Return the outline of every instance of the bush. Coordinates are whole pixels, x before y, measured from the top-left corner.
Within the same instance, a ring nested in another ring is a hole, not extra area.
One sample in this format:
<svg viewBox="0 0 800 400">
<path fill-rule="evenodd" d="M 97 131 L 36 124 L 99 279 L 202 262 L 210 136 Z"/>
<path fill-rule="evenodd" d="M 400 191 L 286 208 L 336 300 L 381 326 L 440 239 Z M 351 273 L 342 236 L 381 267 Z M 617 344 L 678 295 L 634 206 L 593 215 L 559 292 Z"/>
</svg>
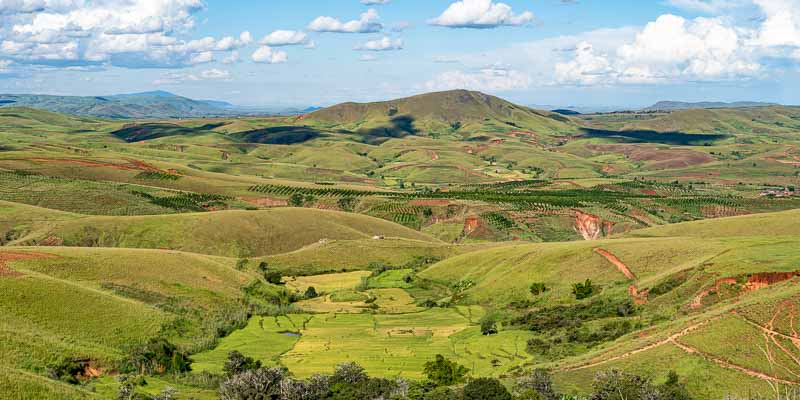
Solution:
<svg viewBox="0 0 800 400">
<path fill-rule="evenodd" d="M 653 385 L 649 379 L 617 370 L 610 370 L 597 373 L 593 383 L 593 393 L 589 400 L 658 400 L 663 398 L 659 390 Z"/>
<path fill-rule="evenodd" d="M 529 375 L 524 376 L 517 380 L 515 387 L 515 393 L 517 396 L 525 399 L 558 400 L 561 396 L 555 392 L 550 374 L 546 370 L 536 369 Z"/>
<path fill-rule="evenodd" d="M 83 364 L 77 361 L 69 359 L 63 359 L 59 361 L 51 364 L 46 369 L 47 375 L 52 379 L 71 384 L 78 384 L 79 382 L 77 376 L 83 372 Z"/>
<path fill-rule="evenodd" d="M 229 376 L 233 376 L 246 371 L 260 369 L 261 367 L 261 362 L 250 357 L 247 357 L 238 351 L 233 351 L 228 354 L 228 358 L 223 367 L 223 371 Z"/>
<path fill-rule="evenodd" d="M 590 297 L 594 294 L 595 290 L 591 281 L 588 278 L 585 282 L 581 283 L 577 283 L 573 284 L 572 288 L 572 292 L 575 296 L 577 300 L 581 300 Z"/>
<path fill-rule="evenodd" d="M 306 299 L 310 299 L 318 297 L 318 294 L 316 290 L 313 286 L 309 286 L 306 290 L 304 294 L 304 296 Z"/>
<path fill-rule="evenodd" d="M 492 317 L 486 318 L 481 321 L 481 331 L 482 335 L 490 335 L 497 334 L 498 332 L 496 321 Z"/>
<path fill-rule="evenodd" d="M 546 291 L 548 290 L 545 284 L 544 283 L 536 282 L 537 283 L 532 283 L 530 286 L 530 291 L 532 295 L 537 296 L 542 294 Z"/>
<path fill-rule="evenodd" d="M 499 380 L 492 378 L 480 378 L 471 380 L 464 388 L 462 398 L 465 400 L 511 400 L 512 396 L 505 387 L 501 384 Z"/>
<path fill-rule="evenodd" d="M 335 368 L 334 373 L 331 377 L 330 381 L 332 385 L 341 384 L 353 384 L 365 381 L 369 378 L 363 367 L 354 362 L 338 364 Z"/>
<path fill-rule="evenodd" d="M 280 396 L 281 383 L 284 377 L 284 372 L 280 369 L 274 368 L 245 371 L 246 372 L 233 376 L 221 384 L 219 391 L 219 396 L 221 400 L 271 400 Z"/>
<path fill-rule="evenodd" d="M 134 349 L 123 366 L 123 370 L 132 371 L 136 371 L 143 375 L 161 374 L 169 372 L 174 373 L 178 373 L 191 371 L 191 361 L 186 354 L 179 352 L 176 346 L 165 339 L 161 338 L 155 338 L 150 340 L 147 344 Z"/>
<path fill-rule="evenodd" d="M 433 361 L 426 362 L 424 366 L 424 372 L 429 380 L 440 386 L 448 386 L 463 382 L 466 375 L 470 370 L 459 364 L 446 359 L 443 355 L 436 355 L 435 360 Z"/>
<path fill-rule="evenodd" d="M 329 377 L 322 375 L 315 375 L 306 380 L 284 379 L 280 385 L 280 399 L 285 400 L 321 400 L 328 399 L 330 390 L 329 381 Z"/>
</svg>

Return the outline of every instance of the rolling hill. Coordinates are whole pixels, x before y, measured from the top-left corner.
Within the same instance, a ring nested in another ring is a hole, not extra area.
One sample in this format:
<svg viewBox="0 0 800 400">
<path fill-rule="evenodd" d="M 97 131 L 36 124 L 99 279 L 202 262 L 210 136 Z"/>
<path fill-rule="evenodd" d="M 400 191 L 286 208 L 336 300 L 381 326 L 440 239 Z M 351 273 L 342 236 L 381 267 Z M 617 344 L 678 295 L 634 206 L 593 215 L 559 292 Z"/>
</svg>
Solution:
<svg viewBox="0 0 800 400">
<path fill-rule="evenodd" d="M 568 118 L 555 113 L 536 110 L 514 104 L 505 100 L 478 92 L 462 90 L 449 91 L 423 94 L 411 97 L 388 101 L 372 103 L 344 103 L 313 112 L 302 117 L 303 123 L 360 132 L 366 135 L 400 137 L 417 133 L 454 134 L 468 137 L 484 133 L 504 132 L 522 129 L 526 129 L 545 134 L 562 134 L 575 131 L 575 127 Z"/>
<path fill-rule="evenodd" d="M 688 109 L 699 109 L 722 108 L 747 108 L 754 107 L 775 106 L 779 104 L 773 103 L 745 101 L 735 102 L 691 102 L 669 101 L 660 101 L 650 106 L 642 109 L 642 111 L 670 111 Z"/>
</svg>

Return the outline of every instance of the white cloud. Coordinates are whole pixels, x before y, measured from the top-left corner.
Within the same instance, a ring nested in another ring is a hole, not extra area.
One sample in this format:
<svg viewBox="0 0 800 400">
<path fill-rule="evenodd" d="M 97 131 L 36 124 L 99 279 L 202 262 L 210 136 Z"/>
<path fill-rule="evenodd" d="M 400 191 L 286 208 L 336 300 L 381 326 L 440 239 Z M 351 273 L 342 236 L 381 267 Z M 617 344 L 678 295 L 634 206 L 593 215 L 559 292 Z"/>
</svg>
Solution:
<svg viewBox="0 0 800 400">
<path fill-rule="evenodd" d="M 700 80 L 722 80 L 756 76 L 763 70 L 752 50 L 745 45 L 746 38 L 742 32 L 719 18 L 699 18 L 688 20 L 678 16 L 667 14 L 648 24 L 638 33 L 633 41 L 620 45 L 613 54 L 597 54 L 589 42 L 579 44 L 571 61 L 558 63 L 555 67 L 556 82 L 583 84 L 649 83 Z"/>
<path fill-rule="evenodd" d="M 254 62 L 261 63 L 273 64 L 284 63 L 288 61 L 288 54 L 282 51 L 278 51 L 274 50 L 268 46 L 261 46 L 250 56 Z"/>
<path fill-rule="evenodd" d="M 429 21 L 430 24 L 440 26 L 455 28 L 495 28 L 501 26 L 517 26 L 531 23 L 534 19 L 533 13 L 526 11 L 520 14 L 515 14 L 510 6 L 504 3 L 494 3 L 490 0 L 461 0 L 453 3 L 439 16 Z"/>
<path fill-rule="evenodd" d="M 205 51 L 196 54 L 189 59 L 189 64 L 195 64 L 208 63 L 213 61 L 214 60 L 214 56 L 212 52 L 210 51 Z"/>
<path fill-rule="evenodd" d="M 366 62 L 376 61 L 379 59 L 375 56 L 370 54 L 364 54 L 359 57 L 359 61 Z"/>
<path fill-rule="evenodd" d="M 208 52 L 227 52 L 244 47 L 253 41 L 250 32 L 242 32 L 238 37 L 228 36 L 218 39 L 210 37 L 192 40 L 178 40 L 195 27 L 194 14 L 205 7 L 204 0 L 0 0 L 0 39 L 4 44 L 0 49 L 0 55 L 20 61 L 34 63 L 46 61 L 61 61 L 76 65 L 103 63 L 128 67 L 173 67 L 205 62 L 215 57 Z"/>
<path fill-rule="evenodd" d="M 361 0 L 360 3 L 364 5 L 382 5 L 387 4 L 392 0 Z"/>
<path fill-rule="evenodd" d="M 609 61 L 606 56 L 596 54 L 592 45 L 587 42 L 582 42 L 578 44 L 575 53 L 575 59 L 569 62 L 560 63 L 555 66 L 555 79 L 560 82 L 586 84 L 594 84 L 604 80 L 611 70 Z"/>
<path fill-rule="evenodd" d="M 13 63 L 13 61 L 9 60 L 0 60 L 0 74 L 6 74 L 10 72 L 10 68 L 9 68 Z"/>
<path fill-rule="evenodd" d="M 381 31 L 384 27 L 377 21 L 379 18 L 378 12 L 374 9 L 370 9 L 361 14 L 359 19 L 346 22 L 342 22 L 338 19 L 327 16 L 321 16 L 317 18 L 309 24 L 308 29 L 312 31 L 319 32 L 357 33 L 372 33 Z"/>
<path fill-rule="evenodd" d="M 371 51 L 380 51 L 403 50 L 403 43 L 402 39 L 392 39 L 385 36 L 380 39 L 369 41 L 361 45 L 356 47 L 356 50 Z"/>
<path fill-rule="evenodd" d="M 491 66 L 475 72 L 466 72 L 457 70 L 449 71 L 440 74 L 434 79 L 425 84 L 426 90 L 444 90 L 463 89 L 483 91 L 509 91 L 525 89 L 531 86 L 532 80 L 530 76 L 522 72 L 501 67 L 495 66 Z"/>
<path fill-rule="evenodd" d="M 309 43 L 309 39 L 307 34 L 301 31 L 283 30 L 276 30 L 264 37 L 260 42 L 261 45 L 276 46 L 304 45 Z"/>
<path fill-rule="evenodd" d="M 226 79 L 230 78 L 230 72 L 227 70 L 223 70 L 214 68 L 207 70 L 201 72 L 201 76 L 206 79 Z"/>
<path fill-rule="evenodd" d="M 757 43 L 762 46 L 772 47 L 773 46 L 787 46 L 800 47 L 800 3 L 796 0 L 753 0 L 763 13 L 765 18 L 758 32 Z"/>
</svg>

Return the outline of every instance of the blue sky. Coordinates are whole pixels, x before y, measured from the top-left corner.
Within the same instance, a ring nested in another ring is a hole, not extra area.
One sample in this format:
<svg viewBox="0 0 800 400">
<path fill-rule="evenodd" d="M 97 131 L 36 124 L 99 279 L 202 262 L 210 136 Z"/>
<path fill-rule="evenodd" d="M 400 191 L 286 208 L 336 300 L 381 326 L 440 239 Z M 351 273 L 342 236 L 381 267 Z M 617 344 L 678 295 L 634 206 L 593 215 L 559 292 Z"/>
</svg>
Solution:
<svg viewBox="0 0 800 400">
<path fill-rule="evenodd" d="M 219 99 L 242 105 L 275 106 L 327 105 L 343 101 L 375 101 L 430 91 L 464 88 L 492 93 L 520 103 L 558 106 L 637 107 L 665 99 L 692 101 L 713 100 L 753 100 L 800 104 L 800 0 L 327 0 L 0 0 L 0 92 L 97 95 L 162 89 L 195 98 Z"/>
</svg>

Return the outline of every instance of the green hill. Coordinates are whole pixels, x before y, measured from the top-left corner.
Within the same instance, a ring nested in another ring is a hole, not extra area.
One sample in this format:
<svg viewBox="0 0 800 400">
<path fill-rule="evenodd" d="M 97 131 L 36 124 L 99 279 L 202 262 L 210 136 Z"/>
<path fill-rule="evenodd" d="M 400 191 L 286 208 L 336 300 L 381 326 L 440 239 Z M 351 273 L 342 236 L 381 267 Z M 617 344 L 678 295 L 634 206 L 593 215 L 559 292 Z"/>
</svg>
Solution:
<svg viewBox="0 0 800 400">
<path fill-rule="evenodd" d="M 554 113 L 536 110 L 514 104 L 505 100 L 478 92 L 456 90 L 444 92 L 429 93 L 401 99 L 372 103 L 344 103 L 310 113 L 303 117 L 301 122 L 358 132 L 366 135 L 400 137 L 416 133 L 457 134 L 468 137 L 482 133 L 506 132 L 521 129 L 549 135 L 565 134 L 576 131 L 575 127 L 568 118 Z"/>
<path fill-rule="evenodd" d="M 286 253 L 325 240 L 369 239 L 376 235 L 429 242 L 437 241 L 422 233 L 385 220 L 357 214 L 312 209 L 278 208 L 261 211 L 230 211 L 169 215 L 125 217 L 87 217 L 67 221 L 58 224 L 36 239 L 28 238 L 23 243 L 59 243 L 65 246 L 168 249 L 232 257 L 252 257 Z"/>
</svg>

